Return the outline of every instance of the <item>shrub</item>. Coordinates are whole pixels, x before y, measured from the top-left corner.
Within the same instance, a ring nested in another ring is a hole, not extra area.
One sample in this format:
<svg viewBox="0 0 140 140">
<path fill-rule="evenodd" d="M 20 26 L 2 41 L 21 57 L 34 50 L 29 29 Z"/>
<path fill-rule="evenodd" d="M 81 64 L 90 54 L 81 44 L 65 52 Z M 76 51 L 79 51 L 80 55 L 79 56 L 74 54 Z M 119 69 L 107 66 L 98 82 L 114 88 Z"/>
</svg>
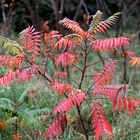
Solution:
<svg viewBox="0 0 140 140">
<path fill-rule="evenodd" d="M 126 59 L 131 59 L 130 64 L 135 65 L 140 64 L 139 58 L 137 58 L 133 52 L 127 51 L 129 49 L 130 39 L 124 36 L 100 39 L 95 36 L 98 34 L 103 34 L 110 29 L 111 25 L 115 23 L 120 14 L 119 12 L 105 20 L 102 19 L 103 13 L 97 10 L 89 27 L 88 31 L 84 31 L 80 25 L 75 21 L 65 18 L 59 22 L 62 25 L 71 31 L 71 33 L 67 35 L 63 35 L 56 31 L 52 31 L 48 33 L 43 33 L 37 32 L 33 26 L 31 26 L 22 31 L 19 35 L 20 44 L 9 39 L 8 38 L 0 37 L 1 45 L 2 46 L 9 51 L 9 55 L 0 56 L 0 65 L 8 68 L 8 72 L 0 77 L 0 85 L 3 87 L 10 85 L 15 81 L 18 85 L 22 81 L 30 81 L 35 75 L 39 78 L 43 77 L 48 82 L 49 88 L 57 93 L 56 96 L 63 96 L 65 99 L 59 103 L 51 112 L 56 119 L 44 133 L 43 136 L 46 138 L 54 139 L 54 137 L 58 137 L 65 132 L 68 122 L 69 124 L 68 115 L 69 111 L 73 109 L 77 112 L 78 117 L 80 121 L 82 132 L 87 140 L 89 131 L 85 126 L 85 123 L 81 111 L 82 106 L 87 106 L 89 112 L 86 117 L 91 121 L 90 125 L 96 140 L 103 138 L 110 139 L 114 138 L 112 127 L 107 118 L 104 109 L 104 103 L 101 99 L 107 100 L 112 103 L 112 112 L 125 112 L 129 115 L 136 112 L 136 108 L 140 105 L 140 100 L 128 96 L 129 92 L 129 88 L 131 85 L 131 81 L 127 82 L 125 78 L 119 83 L 115 83 L 114 79 L 118 73 L 117 68 L 118 63 L 123 64 L 125 69 Z M 112 52 L 117 52 L 117 57 L 109 55 Z M 53 65 L 54 69 L 50 72 L 49 68 Z M 103 66 L 102 71 L 97 69 Z M 121 61 L 116 60 L 118 56 Z M 99 61 L 96 60 L 99 55 Z M 124 71 L 124 75 L 126 75 L 126 71 Z M 99 67 L 95 66 L 99 65 Z"/>
</svg>

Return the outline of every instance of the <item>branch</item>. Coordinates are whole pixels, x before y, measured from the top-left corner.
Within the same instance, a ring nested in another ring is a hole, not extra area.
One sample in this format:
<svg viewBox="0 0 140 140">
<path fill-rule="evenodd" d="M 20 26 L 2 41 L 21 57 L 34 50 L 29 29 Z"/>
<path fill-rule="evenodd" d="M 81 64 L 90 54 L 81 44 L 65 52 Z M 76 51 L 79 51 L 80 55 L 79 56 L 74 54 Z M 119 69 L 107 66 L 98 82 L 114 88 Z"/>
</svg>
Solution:
<svg viewBox="0 0 140 140">
<path fill-rule="evenodd" d="M 56 21 L 57 23 L 58 19 L 58 9 L 54 0 L 51 0 L 52 8 L 53 8 Z"/>
<path fill-rule="evenodd" d="M 84 7 L 87 15 L 90 16 L 90 14 L 86 5 L 84 1 L 85 0 L 81 0 Z"/>
<path fill-rule="evenodd" d="M 49 83 L 53 83 L 52 82 L 47 73 L 45 72 L 46 73 L 42 72 L 41 68 L 39 71 L 38 69 L 39 74 L 45 78 Z M 29 57 L 25 56 L 26 60 L 29 64 L 33 66 L 37 64 L 34 64 L 34 62 L 32 62 L 27 58 Z"/>
<path fill-rule="evenodd" d="M 101 62 L 102 60 L 100 60 L 91 64 L 87 65 L 87 67 L 89 67 Z M 110 57 L 106 58 L 103 59 L 103 60 L 110 59 Z"/>
<path fill-rule="evenodd" d="M 76 13 L 73 19 L 76 20 L 80 11 L 82 7 L 82 0 L 80 0 L 79 5 L 76 11 Z"/>
<path fill-rule="evenodd" d="M 48 77 L 47 73 L 44 74 L 43 72 L 39 71 L 39 74 L 43 76 L 49 83 L 52 83 L 51 79 Z"/>
<path fill-rule="evenodd" d="M 42 3 L 44 5 L 45 4 L 50 8 L 52 9 L 52 5 L 48 2 L 50 1 L 45 0 L 43 0 L 39 3 Z"/>
<path fill-rule="evenodd" d="M 73 66 L 77 68 L 77 69 L 82 72 L 84 71 L 77 66 L 73 64 Z"/>
<path fill-rule="evenodd" d="M 1 0 L 1 7 L 3 20 L 4 24 L 8 23 L 7 22 L 6 16 L 3 4 L 3 1 Z"/>
<path fill-rule="evenodd" d="M 64 8 L 64 0 L 61 0 L 60 11 L 59 9 L 59 14 L 62 15 Z"/>
</svg>

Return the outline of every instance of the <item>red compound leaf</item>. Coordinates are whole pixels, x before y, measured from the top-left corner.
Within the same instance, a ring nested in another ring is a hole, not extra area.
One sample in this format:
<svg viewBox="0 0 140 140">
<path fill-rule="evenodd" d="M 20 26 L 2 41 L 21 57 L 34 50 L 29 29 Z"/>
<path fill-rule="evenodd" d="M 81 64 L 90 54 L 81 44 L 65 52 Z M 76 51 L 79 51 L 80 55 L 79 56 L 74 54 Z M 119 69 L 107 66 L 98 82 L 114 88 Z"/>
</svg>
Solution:
<svg viewBox="0 0 140 140">
<path fill-rule="evenodd" d="M 0 78 L 0 86 L 6 86 L 12 83 L 16 80 L 17 77 L 19 83 L 21 80 L 26 81 L 30 81 L 32 77 L 32 74 L 38 74 L 38 67 L 36 66 L 32 66 L 23 70 L 18 69 L 18 70 L 11 72 L 8 73 L 1 77 Z"/>
<path fill-rule="evenodd" d="M 85 99 L 86 98 L 84 93 L 82 92 L 76 94 L 75 95 L 69 96 L 68 97 L 68 98 L 63 101 L 56 106 L 53 111 L 54 113 L 55 116 L 58 112 L 60 113 L 67 112 L 71 109 L 75 107 L 76 105 L 79 106 L 80 106 L 81 102 L 83 102 Z"/>
<path fill-rule="evenodd" d="M 116 37 L 118 38 L 114 38 L 100 39 L 96 40 L 90 43 L 93 49 L 94 50 L 102 52 L 113 51 L 111 50 L 116 50 L 120 47 L 124 46 L 129 45 L 130 41 L 129 38 L 125 37 Z"/>
<path fill-rule="evenodd" d="M 76 34 L 71 34 L 66 36 L 61 38 L 55 45 L 56 48 L 58 48 L 58 50 L 61 50 L 63 47 L 65 51 L 67 48 L 70 49 L 75 49 L 77 44 L 78 44 L 82 41 L 82 37 L 81 39 L 80 35 Z"/>
<path fill-rule="evenodd" d="M 75 22 L 77 21 L 71 20 L 65 17 L 63 20 L 59 21 L 60 25 L 61 24 L 68 29 L 69 29 L 74 32 L 79 34 L 79 35 L 83 36 L 84 32 L 82 28 L 80 27 L 79 23 Z"/>
<path fill-rule="evenodd" d="M 23 46 L 23 47 L 27 49 L 27 53 L 28 52 L 32 54 L 32 58 L 35 60 L 38 55 L 39 57 L 41 50 L 41 44 L 42 46 L 41 41 L 41 34 L 38 32 L 36 32 L 34 27 L 32 26 L 30 27 L 29 25 L 29 27 L 23 30 L 20 34 L 20 39 Z"/>
<path fill-rule="evenodd" d="M 0 65 L 5 67 L 12 68 L 16 68 L 14 67 L 20 68 L 22 60 L 22 59 L 24 56 L 24 54 L 20 53 L 19 55 L 13 56 L 9 56 L 3 55 L 5 56 L 0 56 Z"/>
<path fill-rule="evenodd" d="M 124 84 L 120 84 L 118 85 L 111 85 L 99 86 L 95 87 L 94 92 L 93 90 L 93 95 L 97 95 L 99 97 L 103 97 L 107 98 L 113 102 L 113 104 L 116 104 L 117 100 L 117 98 L 121 97 L 121 95 L 122 97 L 125 89 L 126 88 Z"/>
<path fill-rule="evenodd" d="M 78 62 L 78 57 L 74 54 L 66 52 L 58 56 L 57 60 L 56 61 L 56 68 L 58 68 L 58 66 L 61 62 L 62 66 L 69 66 L 74 63 Z"/>
<path fill-rule="evenodd" d="M 130 64 L 133 66 L 140 66 L 140 58 L 138 57 L 131 57 Z"/>
<path fill-rule="evenodd" d="M 26 81 L 30 81 L 32 78 L 32 74 L 39 74 L 38 67 L 36 66 L 30 66 L 30 67 L 25 69 L 21 71 L 20 70 L 16 70 L 17 78 L 18 78 L 18 82 L 22 81 L 20 80 Z"/>
<path fill-rule="evenodd" d="M 59 137 L 62 133 L 63 134 L 65 129 L 67 125 L 67 122 L 66 115 L 60 115 L 58 119 L 54 120 L 56 121 L 52 123 L 46 132 L 44 132 L 44 137 L 47 138 L 51 138 L 49 139 L 53 140 L 55 136 Z"/>
<path fill-rule="evenodd" d="M 0 59 L 0 65 L 3 66 L 7 66 L 8 65 L 10 60 L 11 60 L 12 56 L 8 56 L 4 55 L 3 57 L 1 54 Z"/>
<path fill-rule="evenodd" d="M 103 136 L 106 139 L 110 140 L 113 139 L 114 135 L 112 129 L 112 127 L 108 121 L 105 117 L 105 113 L 103 109 L 100 107 L 103 106 L 99 103 L 94 101 L 93 103 L 93 107 L 90 112 L 89 115 L 90 116 L 92 116 L 92 128 L 94 135 L 95 133 L 96 140 L 100 140 Z"/>
<path fill-rule="evenodd" d="M 123 98 L 119 98 L 115 104 L 113 106 L 113 111 L 114 111 L 118 110 L 116 111 L 128 112 L 129 115 L 131 115 L 131 114 L 136 112 L 136 107 L 139 106 L 140 106 L 140 100 L 132 98 L 128 98 L 124 97 Z"/>
<path fill-rule="evenodd" d="M 71 85 L 62 83 L 54 82 L 54 84 L 53 82 L 51 86 L 52 90 L 56 91 L 61 95 L 63 96 L 65 93 L 69 93 L 67 94 L 73 93 L 74 89 Z"/>
<path fill-rule="evenodd" d="M 118 61 L 114 60 L 113 61 L 106 65 L 102 71 L 94 75 L 93 81 L 91 82 L 93 82 L 95 86 L 101 86 L 105 85 L 110 82 L 111 82 L 112 78 L 112 77 L 114 74 L 116 70 L 116 66 L 117 62 Z"/>
<path fill-rule="evenodd" d="M 55 47 L 57 42 L 62 38 L 62 35 L 58 33 L 60 32 L 54 30 L 50 32 L 45 34 L 44 36 L 44 40 L 46 45 L 45 46 L 44 53 L 45 57 L 49 52 L 50 54 L 50 47 L 54 47 L 53 48 Z"/>
</svg>

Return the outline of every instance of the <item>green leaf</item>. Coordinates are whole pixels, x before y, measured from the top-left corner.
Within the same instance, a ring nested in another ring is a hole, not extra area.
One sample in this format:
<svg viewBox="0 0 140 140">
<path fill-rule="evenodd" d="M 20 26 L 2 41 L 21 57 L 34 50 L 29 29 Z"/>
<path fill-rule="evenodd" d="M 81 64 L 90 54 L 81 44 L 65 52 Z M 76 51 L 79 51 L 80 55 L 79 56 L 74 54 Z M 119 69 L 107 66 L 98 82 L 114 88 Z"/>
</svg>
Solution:
<svg viewBox="0 0 140 140">
<path fill-rule="evenodd" d="M 16 54 L 20 54 L 22 50 L 21 46 L 16 42 L 8 38 L 0 36 L 0 47 L 2 47 L 6 49 L 11 53 Z"/>
</svg>

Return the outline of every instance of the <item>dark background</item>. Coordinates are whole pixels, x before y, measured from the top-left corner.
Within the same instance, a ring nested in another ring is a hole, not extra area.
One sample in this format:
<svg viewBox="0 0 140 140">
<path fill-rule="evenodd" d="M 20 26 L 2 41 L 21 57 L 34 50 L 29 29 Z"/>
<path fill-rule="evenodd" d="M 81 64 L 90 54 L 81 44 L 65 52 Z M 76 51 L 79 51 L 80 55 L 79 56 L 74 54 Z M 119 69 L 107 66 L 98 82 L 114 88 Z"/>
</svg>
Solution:
<svg viewBox="0 0 140 140">
<path fill-rule="evenodd" d="M 43 32 L 47 32 L 52 29 L 56 29 L 61 30 L 61 28 L 58 23 L 59 21 L 65 17 L 78 21 L 82 26 L 84 28 L 86 28 L 91 19 L 90 15 L 94 15 L 97 10 L 101 10 L 104 14 L 105 18 L 115 13 L 116 12 L 121 11 L 122 15 L 120 19 L 120 24 L 122 28 L 128 28 L 132 29 L 139 30 L 140 24 L 140 15 L 139 17 L 140 9 L 140 0 L 0 0 L 0 34 L 5 36 L 9 36 L 13 31 L 18 33 L 28 26 L 30 25 L 34 25 L 37 29 L 38 30 L 42 30 Z"/>
</svg>

